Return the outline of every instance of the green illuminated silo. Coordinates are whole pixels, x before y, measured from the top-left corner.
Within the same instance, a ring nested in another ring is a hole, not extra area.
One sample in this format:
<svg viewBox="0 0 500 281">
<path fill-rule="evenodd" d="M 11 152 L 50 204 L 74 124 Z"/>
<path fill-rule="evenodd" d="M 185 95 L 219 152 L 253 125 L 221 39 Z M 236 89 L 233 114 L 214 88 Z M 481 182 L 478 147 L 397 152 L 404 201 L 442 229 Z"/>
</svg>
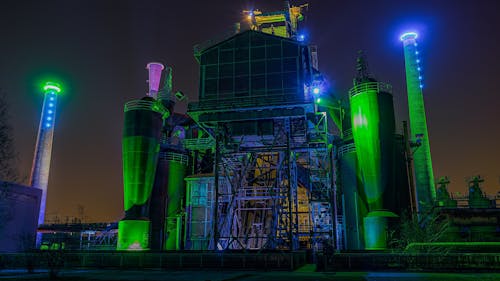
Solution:
<svg viewBox="0 0 500 281">
<path fill-rule="evenodd" d="M 365 249 L 386 249 L 387 218 L 397 216 L 390 212 L 384 210 L 388 208 L 384 202 L 384 194 L 393 184 L 394 123 L 394 112 L 390 85 L 385 84 L 366 77 L 355 82 L 355 86 L 349 91 L 352 130 L 359 168 L 360 168 L 363 185 L 369 212 L 364 219 Z"/>
<path fill-rule="evenodd" d="M 140 100 L 135 100 L 128 102 L 125 106 L 125 115 L 124 130 L 122 142 L 124 187 L 124 200 L 125 218 L 119 222 L 118 250 L 143 250 L 149 248 L 149 234 L 150 230 L 149 211 L 149 202 L 153 186 L 160 147 L 160 136 L 163 123 L 163 119 L 167 116 L 168 112 L 161 104 L 151 97 L 146 97 Z"/>
<path fill-rule="evenodd" d="M 183 206 L 185 191 L 185 181 L 184 179 L 186 175 L 188 167 L 188 156 L 185 154 L 171 151 L 165 153 L 162 157 L 161 161 L 168 163 L 168 179 L 166 217 L 166 222 L 165 229 L 166 237 L 164 247 L 165 250 L 180 250 L 183 235 L 183 230 L 182 228 L 184 215 Z"/>
<path fill-rule="evenodd" d="M 185 190 L 185 183 L 184 178 L 186 174 L 188 165 L 188 156 L 184 153 L 168 147 L 168 142 L 161 145 L 157 167 L 154 187 L 153 188 L 150 206 L 151 232 L 151 250 L 180 250 L 182 239 L 182 228 L 184 215 L 183 206 Z"/>
<path fill-rule="evenodd" d="M 434 203 L 436 196 L 430 148 L 426 120 L 425 110 L 422 89 L 423 88 L 420 62 L 416 39 L 418 34 L 411 32 L 407 32 L 400 37 L 403 42 L 404 48 L 408 101 L 408 105 L 410 121 L 410 128 L 412 139 L 420 143 L 420 145 L 414 152 L 413 157 L 416 185 L 416 195 L 418 203 L 418 209 L 421 213 L 423 209 L 431 207 Z"/>
<path fill-rule="evenodd" d="M 392 103 L 392 96 L 390 93 L 390 86 L 386 84 L 378 82 L 366 82 L 355 86 L 350 91 L 350 99 L 352 126 L 353 136 L 366 193 L 367 201 L 370 210 L 379 210 L 383 208 L 383 193 L 388 184 L 392 165 L 394 129 L 394 113 Z"/>
</svg>

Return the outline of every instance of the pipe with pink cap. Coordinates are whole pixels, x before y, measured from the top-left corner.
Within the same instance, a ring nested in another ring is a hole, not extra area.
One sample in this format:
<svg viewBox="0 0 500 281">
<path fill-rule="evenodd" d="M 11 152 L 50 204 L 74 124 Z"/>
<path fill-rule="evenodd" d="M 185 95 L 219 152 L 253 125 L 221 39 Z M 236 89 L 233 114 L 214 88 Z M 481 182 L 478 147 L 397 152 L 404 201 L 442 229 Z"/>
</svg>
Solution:
<svg viewBox="0 0 500 281">
<path fill-rule="evenodd" d="M 157 94 L 158 94 L 162 71 L 164 68 L 163 64 L 156 62 L 151 62 L 147 64 L 146 69 L 148 69 L 149 73 L 149 90 L 147 94 L 149 96 L 153 98 L 157 98 Z"/>
</svg>

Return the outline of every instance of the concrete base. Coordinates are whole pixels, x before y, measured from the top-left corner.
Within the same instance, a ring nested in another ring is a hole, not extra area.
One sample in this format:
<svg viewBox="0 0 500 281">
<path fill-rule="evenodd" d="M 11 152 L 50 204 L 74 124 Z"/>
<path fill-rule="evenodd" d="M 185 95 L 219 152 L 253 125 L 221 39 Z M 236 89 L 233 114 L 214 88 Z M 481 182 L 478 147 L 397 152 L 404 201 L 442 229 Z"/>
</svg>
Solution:
<svg viewBox="0 0 500 281">
<path fill-rule="evenodd" d="M 387 248 L 388 222 L 389 218 L 399 217 L 394 213 L 387 211 L 381 210 L 379 211 L 375 211 L 369 212 L 363 221 L 364 225 L 364 230 L 365 250 L 383 250 Z"/>
</svg>

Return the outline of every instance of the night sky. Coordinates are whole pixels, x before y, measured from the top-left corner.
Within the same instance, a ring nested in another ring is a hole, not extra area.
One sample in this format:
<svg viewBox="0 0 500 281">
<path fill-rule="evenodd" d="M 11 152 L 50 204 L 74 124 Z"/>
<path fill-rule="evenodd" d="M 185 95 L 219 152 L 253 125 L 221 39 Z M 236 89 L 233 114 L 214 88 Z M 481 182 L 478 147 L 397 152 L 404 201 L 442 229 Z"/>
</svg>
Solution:
<svg viewBox="0 0 500 281">
<path fill-rule="evenodd" d="M 263 0 L 259 1 L 119 1 L 89 0 L 85 1 L 3 1 L 0 5 L 0 86 L 6 94 L 11 107 L 11 123 L 14 128 L 16 147 L 19 153 L 19 171 L 26 184 L 29 178 L 42 102 L 40 85 L 47 79 L 54 79 L 61 82 L 65 91 L 58 104 L 47 207 L 47 216 L 78 216 L 77 205 L 83 205 L 85 218 L 90 221 L 118 221 L 123 215 L 123 197 L 121 155 L 121 140 L 124 102 L 142 97 L 147 89 L 145 64 L 151 61 L 159 61 L 174 68 L 174 90 L 183 90 L 193 102 L 198 96 L 198 66 L 193 56 L 192 47 L 230 29 L 233 23 L 242 20 L 240 10 L 256 8 L 266 11 L 282 9 L 282 1 Z M 328 78 L 335 93 L 340 96 L 345 96 L 355 74 L 355 59 L 359 49 L 365 50 L 370 69 L 377 79 L 393 85 L 398 127 L 407 114 L 403 51 L 399 36 L 401 32 L 410 29 L 419 31 L 419 47 L 423 64 L 424 92 L 435 177 L 448 175 L 451 180 L 450 191 L 466 193 L 465 177 L 480 174 L 486 179 L 485 190 L 492 195 L 500 190 L 500 90 L 500 32 L 499 1 L 371 1 L 310 0 L 304 26 L 310 42 L 318 46 L 320 71 Z M 178 104 L 177 111 L 185 112 L 186 105 Z"/>
</svg>

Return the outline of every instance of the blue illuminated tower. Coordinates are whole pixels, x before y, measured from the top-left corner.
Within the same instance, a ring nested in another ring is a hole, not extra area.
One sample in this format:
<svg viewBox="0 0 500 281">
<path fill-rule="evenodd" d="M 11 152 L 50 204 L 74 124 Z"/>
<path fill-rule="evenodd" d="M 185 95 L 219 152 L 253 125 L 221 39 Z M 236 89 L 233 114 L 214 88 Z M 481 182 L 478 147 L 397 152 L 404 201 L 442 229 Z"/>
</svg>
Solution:
<svg viewBox="0 0 500 281">
<path fill-rule="evenodd" d="M 423 87 L 419 54 L 416 39 L 418 35 L 414 32 L 406 32 L 401 37 L 404 46 L 404 50 L 409 113 L 410 121 L 410 129 L 412 138 L 419 146 L 414 150 L 413 157 L 415 170 L 416 186 L 416 192 L 418 211 L 421 212 L 433 205 L 436 197 L 430 149 L 426 119 L 424 101 L 422 91 Z"/>
<path fill-rule="evenodd" d="M 44 93 L 44 98 L 38 134 L 30 181 L 32 187 L 38 188 L 42 190 L 42 196 L 38 221 L 39 225 L 44 223 L 48 182 L 50 168 L 51 154 L 54 130 L 57 99 L 58 95 L 61 91 L 60 85 L 48 81 L 43 87 Z"/>
</svg>

